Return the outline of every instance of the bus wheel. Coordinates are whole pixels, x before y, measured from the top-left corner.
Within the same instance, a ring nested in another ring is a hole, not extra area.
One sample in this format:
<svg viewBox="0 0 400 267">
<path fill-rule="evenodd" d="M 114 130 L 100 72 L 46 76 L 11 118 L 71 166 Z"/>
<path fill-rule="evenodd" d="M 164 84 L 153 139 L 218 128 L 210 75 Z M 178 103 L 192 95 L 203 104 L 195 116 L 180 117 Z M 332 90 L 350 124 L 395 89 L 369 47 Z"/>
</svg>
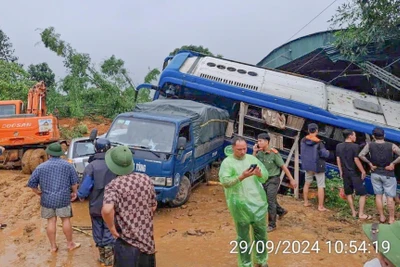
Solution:
<svg viewBox="0 0 400 267">
<path fill-rule="evenodd" d="M 191 184 L 189 179 L 187 176 L 183 176 L 180 182 L 179 189 L 175 199 L 171 200 L 169 203 L 171 207 L 178 207 L 186 203 L 189 198 L 191 191 Z"/>
<path fill-rule="evenodd" d="M 40 164 L 48 160 L 47 154 L 44 149 L 37 149 L 35 150 L 34 150 L 30 157 L 29 164 L 31 172 L 33 172 Z"/>
<path fill-rule="evenodd" d="M 23 155 L 21 160 L 22 168 L 21 172 L 24 174 L 31 174 L 30 165 L 29 167 L 30 158 L 34 149 L 28 149 Z"/>
</svg>

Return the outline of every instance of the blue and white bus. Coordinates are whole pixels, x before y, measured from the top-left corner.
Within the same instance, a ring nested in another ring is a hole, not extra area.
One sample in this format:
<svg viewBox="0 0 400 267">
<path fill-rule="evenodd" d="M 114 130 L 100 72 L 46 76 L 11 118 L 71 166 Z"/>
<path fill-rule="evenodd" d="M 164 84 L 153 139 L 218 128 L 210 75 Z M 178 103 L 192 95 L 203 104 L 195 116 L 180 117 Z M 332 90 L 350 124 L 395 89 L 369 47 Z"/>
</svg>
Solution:
<svg viewBox="0 0 400 267">
<path fill-rule="evenodd" d="M 172 57 L 167 57 L 164 62 L 164 68 L 160 76 L 158 86 L 147 84 L 140 85 L 137 90 L 144 88 L 155 89 L 154 99 L 165 98 L 188 99 L 217 106 L 229 111 L 231 120 L 233 124 L 231 128 L 234 134 L 239 134 L 239 111 L 240 103 L 246 103 L 247 112 L 244 118 L 245 129 L 241 131 L 242 136 L 248 140 L 250 149 L 256 140 L 256 136 L 263 131 L 276 132 L 281 136 L 275 145 L 284 155 L 288 154 L 296 134 L 300 133 L 300 139 L 307 134 L 307 125 L 313 121 L 319 125 L 319 136 L 325 143 L 327 149 L 334 152 L 337 144 L 344 141 L 342 130 L 346 128 L 353 129 L 357 135 L 357 143 L 363 145 L 372 139 L 371 133 L 374 127 L 379 126 L 385 128 L 385 139 L 398 145 L 400 141 L 400 103 L 386 99 L 333 86 L 314 79 L 271 69 L 266 69 L 243 63 L 204 55 L 188 51 L 183 51 Z M 336 161 L 333 157 L 327 164 L 327 174 L 330 178 L 332 170 L 338 170 Z M 300 131 L 296 131 L 294 118 L 301 118 L 305 121 Z M 374 194 L 369 175 L 366 182 L 368 193 Z M 400 163 L 396 169 L 397 178 L 400 178 Z M 304 174 L 300 174 L 300 185 L 304 184 Z M 231 138 L 227 138 L 227 145 Z M 289 167 L 294 166 L 292 161 Z"/>
</svg>

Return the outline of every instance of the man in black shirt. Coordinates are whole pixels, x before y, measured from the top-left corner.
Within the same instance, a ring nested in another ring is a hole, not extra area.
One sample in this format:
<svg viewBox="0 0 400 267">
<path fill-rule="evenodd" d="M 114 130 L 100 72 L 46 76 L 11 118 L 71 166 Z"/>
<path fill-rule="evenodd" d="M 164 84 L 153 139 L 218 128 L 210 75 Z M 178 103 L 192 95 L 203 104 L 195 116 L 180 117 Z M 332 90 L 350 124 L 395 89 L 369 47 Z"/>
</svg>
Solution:
<svg viewBox="0 0 400 267">
<path fill-rule="evenodd" d="M 360 159 L 369 164 L 371 171 L 371 182 L 374 190 L 377 208 L 380 215 L 380 222 L 383 223 L 387 221 L 383 210 L 383 194 L 385 194 L 387 198 L 387 205 L 389 212 L 389 219 L 388 223 L 391 224 L 395 221 L 394 200 L 396 194 L 397 182 L 394 171 L 396 164 L 400 163 L 400 157 L 393 160 L 395 156 L 400 156 L 400 150 L 398 146 L 390 142 L 384 140 L 385 135 L 384 128 L 376 127 L 372 132 L 375 142 L 368 143 L 359 154 Z M 370 153 L 370 160 L 365 156 Z"/>
<path fill-rule="evenodd" d="M 356 139 L 356 135 L 353 130 L 345 129 L 343 133 L 345 140 L 345 142 L 338 144 L 336 148 L 336 154 L 337 164 L 340 172 L 340 176 L 343 180 L 344 190 L 352 212 L 352 216 L 356 218 L 357 213 L 354 207 L 353 198 L 353 193 L 355 190 L 355 194 L 360 196 L 359 203 L 359 210 L 358 215 L 360 219 L 371 219 L 372 217 L 368 215 L 364 214 L 364 209 L 367 193 L 363 181 L 366 177 L 366 173 L 358 156 L 360 151 L 359 145 L 355 143 Z"/>
</svg>

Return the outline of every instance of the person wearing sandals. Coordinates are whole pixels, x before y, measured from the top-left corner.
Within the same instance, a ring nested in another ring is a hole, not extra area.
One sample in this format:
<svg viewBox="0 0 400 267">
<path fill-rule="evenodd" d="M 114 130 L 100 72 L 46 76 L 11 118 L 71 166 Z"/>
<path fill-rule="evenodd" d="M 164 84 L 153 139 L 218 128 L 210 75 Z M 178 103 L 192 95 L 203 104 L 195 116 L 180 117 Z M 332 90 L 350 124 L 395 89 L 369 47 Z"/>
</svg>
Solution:
<svg viewBox="0 0 400 267">
<path fill-rule="evenodd" d="M 57 252 L 58 248 L 56 244 L 56 237 L 57 217 L 61 217 L 64 234 L 67 240 L 67 246 L 70 251 L 80 247 L 82 244 L 73 242 L 73 232 L 71 223 L 72 211 L 71 202 L 77 198 L 78 176 L 76 171 L 72 165 L 60 157 L 65 154 L 59 142 L 49 144 L 45 151 L 50 157 L 47 161 L 39 165 L 32 174 L 28 182 L 27 186 L 32 189 L 34 193 L 40 196 L 41 212 L 41 217 L 47 220 L 47 235 L 51 245 L 51 252 Z"/>
<path fill-rule="evenodd" d="M 337 163 L 339 170 L 341 179 L 343 179 L 344 191 L 348 202 L 352 212 L 352 216 L 355 218 L 357 217 L 357 213 L 354 207 L 353 198 L 354 191 L 356 195 L 360 196 L 359 201 L 359 208 L 358 215 L 359 219 L 372 219 L 372 216 L 364 214 L 364 209 L 366 200 L 366 196 L 367 192 L 363 182 L 366 176 L 366 173 L 358 156 L 361 149 L 359 145 L 355 143 L 356 139 L 356 135 L 354 131 L 350 129 L 345 129 L 343 133 L 345 140 L 345 142 L 338 144 L 336 148 L 336 157 Z"/>
<path fill-rule="evenodd" d="M 318 138 L 318 125 L 314 123 L 310 123 L 308 126 L 308 135 L 301 139 L 300 145 L 301 159 L 301 164 L 302 168 L 305 172 L 305 183 L 303 189 L 304 206 L 307 207 L 311 206 L 311 203 L 309 203 L 308 196 L 309 188 L 315 176 L 317 182 L 318 192 L 318 211 L 323 212 L 329 210 L 324 207 L 325 191 L 326 186 L 325 181 L 326 160 L 331 158 L 331 152 L 326 149 L 323 140 Z"/>
<path fill-rule="evenodd" d="M 387 204 L 389 212 L 389 225 L 395 221 L 394 213 L 394 199 L 396 196 L 397 182 L 394 171 L 396 164 L 400 163 L 400 156 L 393 160 L 395 154 L 400 155 L 400 150 L 398 146 L 392 143 L 384 141 L 384 129 L 377 127 L 372 132 L 375 142 L 368 143 L 359 154 L 359 158 L 365 162 L 368 163 L 371 169 L 371 181 L 376 198 L 376 203 L 377 209 L 380 215 L 380 222 L 383 223 L 387 221 L 383 210 L 383 194 L 385 194 L 387 198 Z M 365 156 L 370 153 L 370 160 Z"/>
</svg>

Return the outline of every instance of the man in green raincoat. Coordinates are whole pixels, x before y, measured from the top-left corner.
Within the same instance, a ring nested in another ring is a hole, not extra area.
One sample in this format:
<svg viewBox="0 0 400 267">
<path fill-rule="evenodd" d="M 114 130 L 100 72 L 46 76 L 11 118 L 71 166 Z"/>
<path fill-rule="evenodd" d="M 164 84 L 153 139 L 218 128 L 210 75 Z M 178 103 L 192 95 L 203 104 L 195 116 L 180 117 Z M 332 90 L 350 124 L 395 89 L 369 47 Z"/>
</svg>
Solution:
<svg viewBox="0 0 400 267">
<path fill-rule="evenodd" d="M 233 218 L 235 224 L 237 235 L 237 243 L 234 245 L 239 249 L 238 260 L 240 267 L 251 267 L 255 266 L 262 267 L 267 266 L 268 255 L 266 250 L 267 234 L 267 230 L 266 217 L 268 210 L 267 198 L 262 185 L 268 178 L 268 173 L 263 164 L 257 158 L 252 155 L 247 154 L 247 144 L 245 140 L 236 136 L 232 143 L 233 154 L 224 159 L 220 167 L 219 176 L 220 181 L 224 188 L 228 208 Z M 256 266 L 252 264 L 252 253 L 255 253 L 255 260 Z M 251 239 L 249 232 L 251 225 L 253 236 Z M 254 164 L 258 167 L 253 168 L 249 167 Z"/>
</svg>

